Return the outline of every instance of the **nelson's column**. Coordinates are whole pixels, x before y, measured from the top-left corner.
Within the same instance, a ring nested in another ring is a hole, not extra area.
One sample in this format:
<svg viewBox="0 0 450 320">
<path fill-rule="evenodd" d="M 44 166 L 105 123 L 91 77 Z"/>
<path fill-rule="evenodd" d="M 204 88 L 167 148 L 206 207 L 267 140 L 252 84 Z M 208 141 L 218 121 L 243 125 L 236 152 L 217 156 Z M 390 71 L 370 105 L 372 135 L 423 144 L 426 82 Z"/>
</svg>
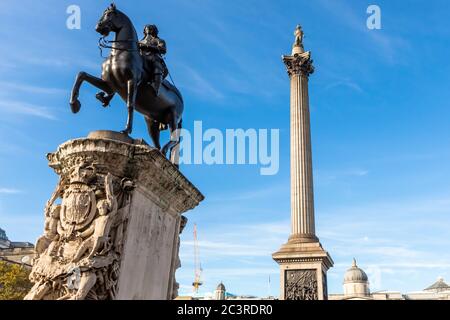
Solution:
<svg viewBox="0 0 450 320">
<path fill-rule="evenodd" d="M 281 273 L 281 289 L 280 300 L 327 300 L 327 288 L 326 273 L 329 268 L 333 266 L 333 262 L 330 256 L 322 247 L 315 233 L 313 185 L 312 162 L 308 86 L 308 78 L 314 71 L 310 51 L 305 52 L 303 45 L 303 32 L 300 26 L 296 26 L 295 39 L 291 55 L 283 56 L 283 60 L 290 78 L 291 93 L 290 98 L 290 132 L 291 136 L 290 145 L 291 153 L 290 158 L 291 166 L 291 233 L 288 242 L 272 255 L 274 260 L 280 265 Z"/>
</svg>

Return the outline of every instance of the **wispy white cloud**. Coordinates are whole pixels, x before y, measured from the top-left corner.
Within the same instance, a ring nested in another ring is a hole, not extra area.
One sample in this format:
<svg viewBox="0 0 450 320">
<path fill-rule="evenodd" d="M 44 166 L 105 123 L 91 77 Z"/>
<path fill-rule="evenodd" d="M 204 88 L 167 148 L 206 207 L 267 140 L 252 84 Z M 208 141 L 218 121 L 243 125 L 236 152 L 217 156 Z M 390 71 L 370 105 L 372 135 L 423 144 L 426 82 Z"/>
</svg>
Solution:
<svg viewBox="0 0 450 320">
<path fill-rule="evenodd" d="M 275 236 L 285 238 L 289 234 L 290 230 L 290 221 L 287 217 L 287 219 L 283 220 L 265 223 L 251 224 L 246 227 L 248 231 L 253 234 L 260 235 L 264 235 Z"/>
<path fill-rule="evenodd" d="M 359 33 L 363 34 L 369 40 L 367 44 L 372 47 L 370 52 L 373 54 L 379 55 L 392 64 L 403 63 L 405 59 L 399 59 L 399 49 L 410 48 L 410 43 L 398 35 L 388 34 L 383 30 L 369 30 L 366 25 L 367 14 L 363 11 L 356 13 L 354 8 L 348 1 L 340 1 L 318 0 L 315 2 L 338 19 L 344 25 Z"/>
<path fill-rule="evenodd" d="M 267 249 L 258 245 L 250 244 L 246 245 L 237 243 L 213 241 L 198 241 L 198 245 L 201 251 L 204 255 L 214 254 L 215 257 L 224 256 L 238 256 L 249 257 L 247 256 L 256 257 L 267 256 L 268 252 Z M 192 241 L 184 241 L 182 245 L 194 247 L 194 242 Z"/>
<path fill-rule="evenodd" d="M 10 45 L 5 47 L 0 48 L 0 52 L 2 55 L 2 59 L 1 65 L 7 68 L 19 68 L 27 66 L 50 68 L 63 68 L 76 67 L 85 68 L 89 70 L 100 70 L 102 61 L 96 61 L 92 59 L 78 56 L 68 55 L 67 54 L 62 57 L 61 55 L 53 55 L 47 51 L 45 52 L 36 51 L 31 54 L 21 51 L 17 52 L 17 47 Z"/>
<path fill-rule="evenodd" d="M 0 194 L 17 194 L 22 193 L 22 191 L 17 189 L 12 188 L 8 188 L 0 187 Z"/>
<path fill-rule="evenodd" d="M 29 56 L 20 57 L 24 63 L 45 67 L 57 67 L 55 68 L 72 67 L 77 66 L 81 68 L 85 68 L 91 70 L 101 70 L 102 61 L 93 61 L 93 60 L 76 57 L 68 57 L 64 58 L 54 57 L 49 58 Z"/>
<path fill-rule="evenodd" d="M 0 110 L 7 113 L 16 114 L 27 116 L 30 116 L 42 118 L 50 120 L 56 120 L 57 118 L 51 108 L 23 102 L 10 100 L 2 100 L 0 103 Z"/>
<path fill-rule="evenodd" d="M 279 269 L 276 264 L 271 268 L 213 268 L 207 271 L 212 274 L 214 274 L 214 277 L 224 277 L 222 278 L 240 277 L 260 275 L 275 275 L 279 274 Z"/>
<path fill-rule="evenodd" d="M 416 161 L 427 161 L 435 159 L 439 157 L 449 156 L 448 151 L 439 150 L 439 152 L 427 153 L 410 153 L 402 151 L 401 153 L 394 154 L 390 153 L 385 155 L 379 155 L 367 160 L 367 162 L 376 164 L 385 163 L 389 164 L 392 163 L 400 163 Z"/>
<path fill-rule="evenodd" d="M 276 184 L 253 187 L 252 189 L 248 190 L 239 190 L 226 194 L 222 193 L 216 196 L 214 195 L 207 200 L 210 202 L 222 202 L 243 201 L 254 200 L 264 198 L 269 196 L 274 197 L 283 193 L 289 192 L 289 185 L 285 183 Z"/>
<path fill-rule="evenodd" d="M 326 185 L 343 179 L 354 178 L 361 178 L 366 176 L 369 174 L 369 170 L 360 168 L 350 168 L 352 169 L 347 169 L 331 171 L 323 170 L 315 170 L 316 180 L 317 184 L 322 184 Z"/>
<path fill-rule="evenodd" d="M 329 84 L 325 87 L 325 90 L 328 90 L 333 89 L 339 87 L 345 87 L 350 89 L 359 93 L 363 93 L 364 92 L 362 88 L 355 82 L 347 79 L 343 79 L 336 81 Z"/>
<path fill-rule="evenodd" d="M 177 83 L 181 89 L 183 88 L 193 93 L 202 98 L 216 100 L 221 100 L 224 98 L 224 94 L 218 89 L 208 80 L 202 75 L 198 71 L 191 67 L 186 65 L 179 65 L 184 71 L 182 81 Z"/>
<path fill-rule="evenodd" d="M 69 91 L 57 88 L 44 87 L 22 83 L 16 83 L 12 82 L 0 81 L 0 92 L 5 92 L 16 91 L 29 93 L 44 94 L 52 95 L 55 94 L 64 94 L 68 92 Z"/>
<path fill-rule="evenodd" d="M 4 208 L 0 202 L 0 227 L 5 230 L 9 239 L 13 241 L 26 241 L 34 243 L 37 238 L 42 234 L 44 219 L 42 211 L 37 212 L 32 214 L 25 212 L 20 212 L 15 211 L 14 213 L 8 212 L 4 212 L 8 209 Z"/>
</svg>

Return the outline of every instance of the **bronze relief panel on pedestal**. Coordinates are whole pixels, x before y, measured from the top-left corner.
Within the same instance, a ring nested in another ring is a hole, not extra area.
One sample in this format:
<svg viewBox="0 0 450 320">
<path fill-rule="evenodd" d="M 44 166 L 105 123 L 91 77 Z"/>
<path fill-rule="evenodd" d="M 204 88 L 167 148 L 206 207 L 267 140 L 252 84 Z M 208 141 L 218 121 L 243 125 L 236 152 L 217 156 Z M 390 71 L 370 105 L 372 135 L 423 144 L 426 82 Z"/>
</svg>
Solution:
<svg viewBox="0 0 450 320">
<path fill-rule="evenodd" d="M 285 300 L 318 300 L 318 295 L 317 272 L 314 268 L 310 270 L 285 270 Z"/>
</svg>

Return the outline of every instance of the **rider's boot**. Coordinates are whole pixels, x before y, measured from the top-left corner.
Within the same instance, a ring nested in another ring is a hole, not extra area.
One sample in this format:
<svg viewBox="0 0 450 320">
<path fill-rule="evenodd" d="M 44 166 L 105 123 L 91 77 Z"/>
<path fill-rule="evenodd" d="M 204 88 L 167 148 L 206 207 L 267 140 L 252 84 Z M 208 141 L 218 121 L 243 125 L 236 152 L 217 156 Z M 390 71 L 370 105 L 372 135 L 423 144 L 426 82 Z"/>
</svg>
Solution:
<svg viewBox="0 0 450 320">
<path fill-rule="evenodd" d="M 159 94 L 160 87 L 162 83 L 163 79 L 163 75 L 158 73 L 159 74 L 155 74 L 154 80 L 152 84 L 152 86 L 155 92 L 155 95 L 158 96 Z"/>
</svg>

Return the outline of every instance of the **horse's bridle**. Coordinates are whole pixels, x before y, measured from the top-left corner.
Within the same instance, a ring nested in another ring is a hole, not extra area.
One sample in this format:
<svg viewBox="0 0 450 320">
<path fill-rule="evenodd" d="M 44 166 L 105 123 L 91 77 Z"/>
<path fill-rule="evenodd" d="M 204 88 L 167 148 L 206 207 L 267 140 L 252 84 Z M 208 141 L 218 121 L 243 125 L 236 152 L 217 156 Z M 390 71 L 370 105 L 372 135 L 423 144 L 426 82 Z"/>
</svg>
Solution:
<svg viewBox="0 0 450 320">
<path fill-rule="evenodd" d="M 101 57 L 104 58 L 102 49 L 112 49 L 130 52 L 135 52 L 139 51 L 138 49 L 120 48 L 109 45 L 107 44 L 122 43 L 133 43 L 133 42 L 137 44 L 138 42 L 134 40 L 129 39 L 125 40 L 108 40 L 107 41 L 106 36 L 103 36 L 99 38 L 98 45 L 100 52 Z"/>
</svg>

